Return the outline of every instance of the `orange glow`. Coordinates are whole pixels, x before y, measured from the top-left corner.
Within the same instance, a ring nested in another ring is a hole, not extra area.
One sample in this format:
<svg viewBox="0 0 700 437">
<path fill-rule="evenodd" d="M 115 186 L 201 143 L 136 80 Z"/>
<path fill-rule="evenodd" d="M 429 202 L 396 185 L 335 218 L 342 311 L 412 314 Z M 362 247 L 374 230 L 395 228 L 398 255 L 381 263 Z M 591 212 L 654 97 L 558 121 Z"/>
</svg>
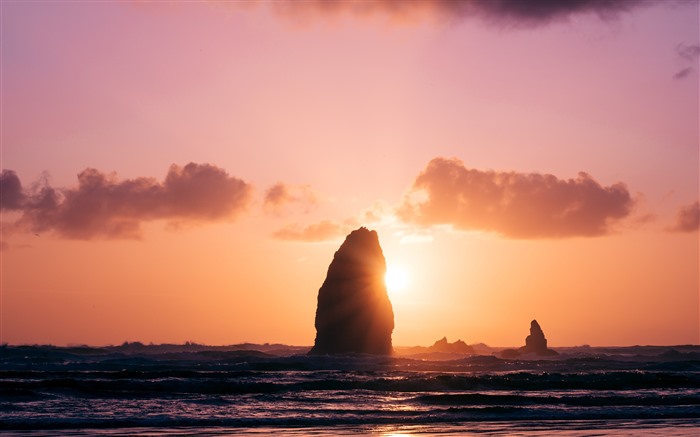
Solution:
<svg viewBox="0 0 700 437">
<path fill-rule="evenodd" d="M 403 267 L 396 265 L 388 265 L 385 277 L 385 281 L 388 291 L 391 295 L 395 294 L 400 295 L 409 286 L 410 280 L 409 274 Z"/>
</svg>

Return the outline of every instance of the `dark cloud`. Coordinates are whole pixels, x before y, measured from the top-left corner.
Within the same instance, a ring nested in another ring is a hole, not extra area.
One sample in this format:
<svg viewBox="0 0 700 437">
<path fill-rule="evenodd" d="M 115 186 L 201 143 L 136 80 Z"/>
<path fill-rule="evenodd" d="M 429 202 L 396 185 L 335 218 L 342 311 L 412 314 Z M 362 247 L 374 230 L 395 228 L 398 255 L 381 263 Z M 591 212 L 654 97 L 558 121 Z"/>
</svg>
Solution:
<svg viewBox="0 0 700 437">
<path fill-rule="evenodd" d="M 700 58 L 700 45 L 694 44 L 686 44 L 682 43 L 676 46 L 676 52 L 681 59 L 683 64 L 687 64 L 690 63 L 691 65 L 680 70 L 673 75 L 674 79 L 683 79 L 689 76 L 693 72 L 695 64 L 697 66 L 697 59 Z"/>
<path fill-rule="evenodd" d="M 289 15 L 299 18 L 305 18 L 313 14 L 326 16 L 330 15 L 349 14 L 360 16 L 382 15 L 393 20 L 406 21 L 418 19 L 428 16 L 445 19 L 459 19 L 476 17 L 495 24 L 535 26 L 558 20 L 566 19 L 575 14 L 594 14 L 603 19 L 610 19 L 641 5 L 654 2 L 647 0 L 530 0 L 526 1 L 520 0 L 377 0 L 373 1 L 361 0 L 284 0 L 270 3 L 275 10 L 285 15 Z"/>
<path fill-rule="evenodd" d="M 504 23 L 533 25 L 540 24 L 545 24 L 555 20 L 566 19 L 575 14 L 596 14 L 599 18 L 607 20 L 616 18 L 620 13 L 628 11 L 648 2 L 633 0 L 533 0 L 529 1 L 515 0 L 464 0 L 467 4 L 472 5 L 475 13 L 491 21 Z"/>
<path fill-rule="evenodd" d="M 670 230 L 674 232 L 694 232 L 700 230 L 700 202 L 696 202 L 694 203 L 680 208 L 676 217 L 676 223 Z"/>
<path fill-rule="evenodd" d="M 351 228 L 358 224 L 353 220 L 350 220 L 340 223 L 329 220 L 325 220 L 320 222 L 303 227 L 296 225 L 290 225 L 273 233 L 273 237 L 282 240 L 312 242 L 318 242 L 341 237 L 347 234 Z"/>
<path fill-rule="evenodd" d="M 265 205 L 271 204 L 272 205 L 276 205 L 288 202 L 291 197 L 287 188 L 285 184 L 281 183 L 277 183 L 266 191 L 264 202 Z"/>
<path fill-rule="evenodd" d="M 116 176 L 106 174 L 94 169 L 87 169 L 78 174 L 78 187 L 58 190 L 46 184 L 24 191 L 13 171 L 3 171 L 3 199 L 7 191 L 9 201 L 2 208 L 20 210 L 22 214 L 15 226 L 35 233 L 51 231 L 63 237 L 75 239 L 110 238 L 140 238 L 141 222 L 159 220 L 190 222 L 213 221 L 230 219 L 247 206 L 253 189 L 246 182 L 228 175 L 224 170 L 212 165 L 190 163 L 183 167 L 172 164 L 163 183 L 151 178 L 118 180 Z"/>
<path fill-rule="evenodd" d="M 415 181 L 411 193 L 397 211 L 398 216 L 404 221 L 426 226 L 444 224 L 460 229 L 493 231 L 512 238 L 558 238 L 580 236 L 596 236 L 608 233 L 610 222 L 628 216 L 634 203 L 625 185 L 620 183 L 607 187 L 602 186 L 585 173 L 580 173 L 576 179 L 563 180 L 548 174 L 485 171 L 466 168 L 459 159 L 434 158 Z"/>
<path fill-rule="evenodd" d="M 280 182 L 272 186 L 266 191 L 263 203 L 264 211 L 279 215 L 283 214 L 291 204 L 295 204 L 299 205 L 303 208 L 304 212 L 308 212 L 316 203 L 316 197 L 308 186 L 298 186 L 286 184 Z"/>
<path fill-rule="evenodd" d="M 692 67 L 687 67 L 675 73 L 673 77 L 676 79 L 682 79 L 688 76 L 689 76 L 692 71 Z"/>
<path fill-rule="evenodd" d="M 17 210 L 21 209 L 25 199 L 20 180 L 14 171 L 8 170 L 3 170 L 0 174 L 0 210 Z"/>
<path fill-rule="evenodd" d="M 689 45 L 682 43 L 676 46 L 676 51 L 680 57 L 684 59 L 689 61 L 693 61 L 700 57 L 700 45 L 694 44 Z"/>
</svg>

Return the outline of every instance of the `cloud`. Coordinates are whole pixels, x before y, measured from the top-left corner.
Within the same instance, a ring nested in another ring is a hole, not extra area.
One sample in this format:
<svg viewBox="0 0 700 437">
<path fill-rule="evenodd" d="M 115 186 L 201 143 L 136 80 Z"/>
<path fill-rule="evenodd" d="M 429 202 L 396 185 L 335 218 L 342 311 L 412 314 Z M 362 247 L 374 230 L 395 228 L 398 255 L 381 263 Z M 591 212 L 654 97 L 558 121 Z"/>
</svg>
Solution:
<svg viewBox="0 0 700 437">
<path fill-rule="evenodd" d="M 300 20 L 307 20 L 315 16 L 334 16 L 345 14 L 361 17 L 379 15 L 394 21 L 406 22 L 418 20 L 428 17 L 443 19 L 461 19 L 475 17 L 494 24 L 517 26 L 537 26 L 560 20 L 565 20 L 576 14 L 594 14 L 605 20 L 615 18 L 621 13 L 652 2 L 641 0 L 614 1 L 610 0 L 536 0 L 532 1 L 514 0 L 377 0 L 373 1 L 361 0 L 284 0 L 269 3 L 277 13 Z"/>
<path fill-rule="evenodd" d="M 229 176 L 224 170 L 209 164 L 190 163 L 183 167 L 172 164 L 163 182 L 144 177 L 120 180 L 113 174 L 108 174 L 89 168 L 78 174 L 78 187 L 57 190 L 46 183 L 24 191 L 15 173 L 7 170 L 2 173 L 3 209 L 22 211 L 22 215 L 15 224 L 17 228 L 37 233 L 51 231 L 62 237 L 73 239 L 114 238 L 140 238 L 142 222 L 157 220 L 167 220 L 175 222 L 205 222 L 231 219 L 248 205 L 252 192 L 251 186 L 242 180 Z"/>
<path fill-rule="evenodd" d="M 263 201 L 263 207 L 266 212 L 278 215 L 283 215 L 292 204 L 297 204 L 301 206 L 305 212 L 309 212 L 312 207 L 316 205 L 317 201 L 316 197 L 309 186 L 298 186 L 286 184 L 280 182 L 274 185 L 267 190 Z"/>
<path fill-rule="evenodd" d="M 700 202 L 694 202 L 696 203 L 681 207 L 677 213 L 676 218 L 676 223 L 669 230 L 673 232 L 694 232 L 700 230 Z"/>
<path fill-rule="evenodd" d="M 673 75 L 674 79 L 683 79 L 689 76 L 693 71 L 693 66 L 697 64 L 697 59 L 700 58 L 700 45 L 694 44 L 687 44 L 681 43 L 676 46 L 676 52 L 681 59 L 682 63 L 685 64 L 690 63 L 691 65 L 680 70 Z"/>
<path fill-rule="evenodd" d="M 603 20 L 615 19 L 621 12 L 626 12 L 647 2 L 632 0 L 618 1 L 602 0 L 570 0 L 566 1 L 554 0 L 526 1 L 518 0 L 467 0 L 463 2 L 474 7 L 474 13 L 490 21 L 499 23 L 534 25 L 543 24 L 562 19 L 566 19 L 575 14 L 594 14 Z M 450 0 L 445 0 L 446 4 Z"/>
<path fill-rule="evenodd" d="M 459 159 L 434 158 L 416 179 L 410 193 L 397 210 L 397 215 L 406 222 L 424 226 L 449 225 L 462 230 L 480 230 L 496 232 L 510 238 L 559 238 L 581 236 L 595 236 L 608 234 L 610 222 L 626 217 L 630 212 L 634 202 L 624 184 L 618 183 L 608 187 L 602 186 L 585 173 L 580 173 L 576 179 L 563 180 L 548 174 L 485 171 L 466 168 Z"/>
<path fill-rule="evenodd" d="M 3 170 L 0 174 L 0 210 L 20 210 L 25 200 L 25 197 L 22 189 L 20 180 L 14 171 L 8 170 Z"/>
<path fill-rule="evenodd" d="M 344 236 L 352 229 L 355 224 L 348 223 L 348 221 L 340 223 L 329 220 L 325 220 L 320 222 L 303 227 L 296 225 L 290 225 L 273 233 L 273 237 L 282 240 L 293 241 L 316 242 L 329 240 Z"/>
<path fill-rule="evenodd" d="M 699 57 L 700 57 L 700 45 L 694 44 L 689 45 L 682 43 L 676 46 L 676 51 L 680 57 L 684 59 L 689 61 L 693 61 Z"/>
<path fill-rule="evenodd" d="M 304 226 L 297 224 L 289 225 L 273 233 L 273 237 L 280 240 L 293 241 L 316 242 L 332 240 L 345 236 L 351 231 L 359 226 L 382 225 L 390 225 L 395 219 L 392 208 L 386 205 L 382 202 L 376 202 L 375 204 L 354 216 L 341 221 L 335 220 L 325 220 L 312 224 Z"/>
<path fill-rule="evenodd" d="M 692 67 L 687 67 L 683 69 L 674 74 L 673 78 L 674 77 L 676 79 L 681 79 L 686 77 L 689 76 L 692 71 Z"/>
</svg>

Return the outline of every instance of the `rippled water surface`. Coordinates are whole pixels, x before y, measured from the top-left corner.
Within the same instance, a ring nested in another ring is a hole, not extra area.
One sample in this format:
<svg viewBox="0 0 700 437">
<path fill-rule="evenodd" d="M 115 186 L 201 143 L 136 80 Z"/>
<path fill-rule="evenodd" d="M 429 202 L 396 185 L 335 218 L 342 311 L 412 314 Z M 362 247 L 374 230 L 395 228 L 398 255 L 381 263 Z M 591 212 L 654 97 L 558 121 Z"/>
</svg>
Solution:
<svg viewBox="0 0 700 437">
<path fill-rule="evenodd" d="M 506 360 L 490 356 L 477 356 L 448 361 L 366 356 L 312 357 L 301 354 L 282 356 L 249 351 L 162 351 L 145 348 L 134 351 L 88 348 L 14 347 L 0 347 L 0 431 L 4 435 L 148 435 L 159 436 L 196 435 L 358 435 L 551 435 L 555 430 L 557 435 L 700 435 L 700 347 L 589 349 L 564 353 L 555 358 L 543 360 Z"/>
</svg>

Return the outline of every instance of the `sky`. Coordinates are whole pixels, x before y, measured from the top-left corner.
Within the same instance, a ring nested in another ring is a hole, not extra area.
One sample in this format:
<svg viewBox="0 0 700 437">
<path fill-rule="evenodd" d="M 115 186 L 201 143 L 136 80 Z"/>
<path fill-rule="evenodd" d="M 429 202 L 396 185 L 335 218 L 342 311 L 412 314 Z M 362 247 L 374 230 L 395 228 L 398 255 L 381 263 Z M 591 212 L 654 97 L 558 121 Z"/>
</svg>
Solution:
<svg viewBox="0 0 700 437">
<path fill-rule="evenodd" d="M 313 345 L 316 297 L 334 253 L 350 231 L 364 225 L 377 231 L 392 278 L 388 292 L 395 312 L 394 345 L 428 345 L 441 338 L 500 346 L 522 346 L 532 319 L 538 320 L 551 346 L 700 344 L 699 137 L 700 7 L 698 1 L 580 1 L 576 2 L 458 1 L 147 2 L 1 1 L 1 241 L 0 344 L 110 345 L 130 341 L 224 345 L 244 342 Z"/>
</svg>

